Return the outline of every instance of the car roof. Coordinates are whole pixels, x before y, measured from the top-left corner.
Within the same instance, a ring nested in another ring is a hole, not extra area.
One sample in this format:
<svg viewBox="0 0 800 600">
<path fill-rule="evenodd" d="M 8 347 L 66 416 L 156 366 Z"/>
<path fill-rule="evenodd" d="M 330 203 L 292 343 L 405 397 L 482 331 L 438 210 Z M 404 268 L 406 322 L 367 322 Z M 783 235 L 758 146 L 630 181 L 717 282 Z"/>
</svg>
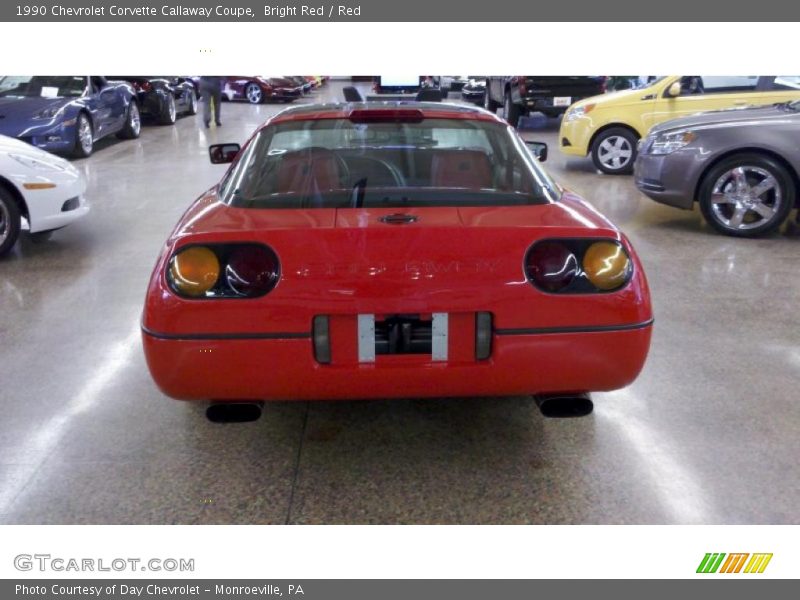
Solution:
<svg viewBox="0 0 800 600">
<path fill-rule="evenodd" d="M 430 118 L 476 120 L 495 122 L 505 124 L 503 120 L 484 109 L 472 106 L 437 102 L 421 102 L 401 100 L 402 101 L 378 101 L 355 103 L 332 103 L 294 106 L 282 111 L 268 121 L 265 125 L 289 121 L 308 120 L 347 119 L 354 110 L 384 111 L 389 112 L 401 109 L 413 109 L 420 110 L 426 119 Z"/>
</svg>

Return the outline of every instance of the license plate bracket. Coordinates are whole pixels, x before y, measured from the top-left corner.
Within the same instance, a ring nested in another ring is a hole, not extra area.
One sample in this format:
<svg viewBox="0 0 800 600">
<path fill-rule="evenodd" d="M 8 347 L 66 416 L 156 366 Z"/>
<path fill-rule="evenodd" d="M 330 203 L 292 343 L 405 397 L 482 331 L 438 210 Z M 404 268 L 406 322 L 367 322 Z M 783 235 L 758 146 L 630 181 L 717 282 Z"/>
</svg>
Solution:
<svg viewBox="0 0 800 600">
<path fill-rule="evenodd" d="M 448 313 L 432 313 L 429 318 L 416 314 L 395 314 L 391 315 L 359 314 L 357 319 L 358 333 L 358 358 L 361 363 L 375 362 L 377 355 L 429 355 L 432 361 L 446 361 L 448 357 Z"/>
</svg>

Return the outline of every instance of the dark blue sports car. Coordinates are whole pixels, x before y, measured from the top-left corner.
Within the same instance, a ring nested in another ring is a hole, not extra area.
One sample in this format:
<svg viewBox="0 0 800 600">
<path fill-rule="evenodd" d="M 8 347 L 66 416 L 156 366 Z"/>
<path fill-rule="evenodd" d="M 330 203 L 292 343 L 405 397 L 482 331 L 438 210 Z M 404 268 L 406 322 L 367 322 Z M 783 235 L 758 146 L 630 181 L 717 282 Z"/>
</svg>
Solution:
<svg viewBox="0 0 800 600">
<path fill-rule="evenodd" d="M 121 138 L 138 138 L 140 131 L 140 114 L 135 91 L 129 83 L 121 81 L 110 81 L 101 76 L 0 76 L 0 134 L 20 139 L 44 150 L 81 157 L 88 157 L 92 152 L 95 142 L 101 138 L 114 133 Z"/>
</svg>

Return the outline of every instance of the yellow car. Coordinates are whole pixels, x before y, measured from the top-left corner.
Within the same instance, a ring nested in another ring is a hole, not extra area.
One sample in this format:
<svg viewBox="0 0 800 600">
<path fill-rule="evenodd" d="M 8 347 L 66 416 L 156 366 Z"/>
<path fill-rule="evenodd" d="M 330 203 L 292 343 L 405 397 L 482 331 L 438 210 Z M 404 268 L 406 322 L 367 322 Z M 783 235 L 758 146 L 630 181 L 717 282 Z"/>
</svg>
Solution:
<svg viewBox="0 0 800 600">
<path fill-rule="evenodd" d="M 574 103 L 565 114 L 559 131 L 559 144 L 562 151 L 568 155 L 585 156 L 591 154 L 595 166 L 603 172 L 610 174 L 631 173 L 636 155 L 638 140 L 644 137 L 653 126 L 664 121 L 705 111 L 786 102 L 800 99 L 800 76 L 668 76 L 660 78 L 643 88 L 622 91 L 593 97 Z"/>
</svg>

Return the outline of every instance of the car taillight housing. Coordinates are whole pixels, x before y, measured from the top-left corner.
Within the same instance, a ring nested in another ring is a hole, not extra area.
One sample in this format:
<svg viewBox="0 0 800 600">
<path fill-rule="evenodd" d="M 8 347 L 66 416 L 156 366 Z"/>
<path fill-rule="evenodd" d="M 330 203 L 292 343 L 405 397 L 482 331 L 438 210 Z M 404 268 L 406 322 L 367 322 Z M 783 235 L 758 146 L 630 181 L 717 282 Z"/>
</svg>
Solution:
<svg viewBox="0 0 800 600">
<path fill-rule="evenodd" d="M 536 288 L 547 293 L 562 294 L 602 293 L 617 291 L 629 283 L 633 270 L 632 261 L 621 243 L 615 239 L 577 238 L 541 240 L 535 243 L 528 249 L 524 261 L 524 269 L 527 280 Z"/>
<path fill-rule="evenodd" d="M 520 95 L 523 96 L 527 93 L 526 86 L 526 77 L 528 76 L 517 76 L 518 84 L 518 90 Z"/>
<path fill-rule="evenodd" d="M 254 298 L 266 295 L 276 286 L 280 278 L 280 263 L 274 251 L 266 245 L 253 243 L 233 243 L 225 244 L 188 245 L 178 249 L 170 259 L 166 275 L 167 283 L 172 291 L 180 297 L 193 299 L 242 298 Z"/>
<path fill-rule="evenodd" d="M 148 92 L 151 91 L 152 87 L 151 83 L 147 81 L 143 81 L 141 82 L 134 82 L 133 85 L 136 91 Z"/>
</svg>

